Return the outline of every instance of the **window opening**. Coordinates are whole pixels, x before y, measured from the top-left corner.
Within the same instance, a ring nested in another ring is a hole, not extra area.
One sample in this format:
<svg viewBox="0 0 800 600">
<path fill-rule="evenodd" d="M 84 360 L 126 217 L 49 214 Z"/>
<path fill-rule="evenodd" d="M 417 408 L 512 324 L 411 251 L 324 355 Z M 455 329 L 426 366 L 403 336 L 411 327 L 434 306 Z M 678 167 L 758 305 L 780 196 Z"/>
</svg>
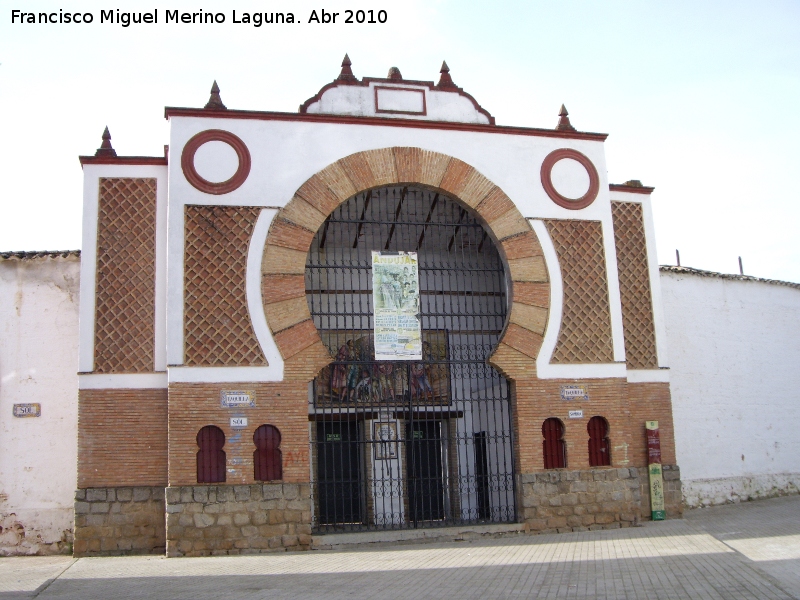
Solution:
<svg viewBox="0 0 800 600">
<path fill-rule="evenodd" d="M 610 440 L 608 436 L 609 429 L 607 420 L 601 416 L 594 416 L 589 421 L 587 428 L 589 435 L 588 447 L 589 453 L 589 462 L 591 467 L 602 466 L 611 466 L 610 447 Z"/>
<path fill-rule="evenodd" d="M 544 421 L 542 428 L 542 433 L 544 437 L 543 444 L 544 468 L 547 469 L 566 468 L 566 450 L 564 438 L 564 425 L 558 418 L 549 418 Z"/>
<path fill-rule="evenodd" d="M 278 429 L 272 425 L 265 424 L 258 427 L 254 434 L 253 439 L 256 449 L 253 453 L 254 465 L 254 479 L 257 481 L 273 481 L 282 479 L 282 453 L 279 447 L 281 442 L 281 435 Z"/>
<path fill-rule="evenodd" d="M 200 448 L 196 455 L 197 463 L 197 483 L 218 483 L 226 481 L 226 454 L 223 448 L 225 441 L 225 435 L 219 427 L 213 425 L 209 425 L 200 429 L 196 437 L 197 444 Z"/>
</svg>

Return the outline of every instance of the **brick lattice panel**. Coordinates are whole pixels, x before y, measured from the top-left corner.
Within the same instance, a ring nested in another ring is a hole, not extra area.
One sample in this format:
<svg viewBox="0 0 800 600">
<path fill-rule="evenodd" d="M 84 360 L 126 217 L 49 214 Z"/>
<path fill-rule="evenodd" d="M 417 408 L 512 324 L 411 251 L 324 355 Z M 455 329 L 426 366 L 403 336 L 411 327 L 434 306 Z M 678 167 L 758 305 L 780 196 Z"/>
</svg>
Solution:
<svg viewBox="0 0 800 600">
<path fill-rule="evenodd" d="M 209 366 L 243 366 L 266 365 L 267 361 L 253 331 L 246 300 L 246 267 L 248 247 L 253 229 L 261 208 L 251 207 L 187 206 L 185 216 L 185 281 L 184 317 L 185 321 L 184 354 L 185 364 Z"/>
<path fill-rule="evenodd" d="M 96 292 L 95 325 L 95 356 L 94 371 L 100 373 L 127 373 L 150 372 L 154 371 L 155 299 L 156 190 L 156 178 L 101 178 L 99 186 Z"/>
<path fill-rule="evenodd" d="M 546 224 L 558 256 L 563 283 L 563 311 L 561 327 L 551 363 L 613 363 L 613 347 L 607 279 L 601 223 L 597 221 L 559 220 L 549 220 Z"/>
<path fill-rule="evenodd" d="M 614 227 L 620 289 L 627 364 L 631 369 L 658 368 L 651 290 L 642 205 L 638 203 L 624 202 L 612 202 L 612 215 Z"/>
</svg>

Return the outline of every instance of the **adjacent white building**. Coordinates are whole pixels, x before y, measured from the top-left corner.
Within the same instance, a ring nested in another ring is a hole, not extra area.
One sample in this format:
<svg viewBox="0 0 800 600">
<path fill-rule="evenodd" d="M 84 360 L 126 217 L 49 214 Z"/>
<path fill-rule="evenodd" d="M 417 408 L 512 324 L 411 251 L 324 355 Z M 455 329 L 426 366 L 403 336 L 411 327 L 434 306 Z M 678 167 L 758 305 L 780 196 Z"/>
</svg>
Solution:
<svg viewBox="0 0 800 600">
<path fill-rule="evenodd" d="M 79 252 L 0 253 L 0 554 L 43 554 L 69 552 L 71 547 L 73 516 L 73 498 L 76 478 L 78 393 L 77 362 L 78 358 Z"/>
<path fill-rule="evenodd" d="M 684 503 L 689 507 L 766 497 L 784 493 L 797 493 L 800 488 L 800 435 L 800 284 L 781 282 L 672 267 L 662 268 L 661 281 L 670 351 L 671 382 L 677 458 L 681 466 Z"/>
</svg>

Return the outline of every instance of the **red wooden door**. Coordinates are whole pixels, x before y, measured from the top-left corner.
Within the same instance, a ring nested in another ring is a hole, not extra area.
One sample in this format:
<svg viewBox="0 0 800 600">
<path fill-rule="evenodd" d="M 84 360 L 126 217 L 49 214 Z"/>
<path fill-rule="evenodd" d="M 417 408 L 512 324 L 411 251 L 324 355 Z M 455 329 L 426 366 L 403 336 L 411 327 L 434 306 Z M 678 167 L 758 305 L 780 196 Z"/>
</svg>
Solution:
<svg viewBox="0 0 800 600">
<path fill-rule="evenodd" d="M 197 435 L 197 443 L 200 449 L 197 453 L 197 483 L 211 483 L 226 482 L 226 454 L 223 448 L 225 441 L 225 435 L 219 427 L 211 425 L 202 428 Z"/>
<path fill-rule="evenodd" d="M 564 431 L 563 423 L 558 418 L 549 418 L 544 421 L 542 428 L 542 433 L 544 437 L 543 444 L 544 465 L 545 469 L 566 468 L 566 460 L 565 443 L 563 439 Z"/>
<path fill-rule="evenodd" d="M 256 448 L 253 454 L 254 462 L 254 478 L 258 481 L 270 481 L 282 479 L 282 454 L 279 448 L 281 441 L 281 436 L 279 431 L 276 427 L 266 424 L 258 427 L 254 434 L 253 438 Z"/>
<path fill-rule="evenodd" d="M 611 464 L 610 455 L 610 441 L 608 437 L 608 424 L 605 418 L 598 416 L 594 416 L 589 421 L 587 428 L 589 435 L 588 450 L 589 448 L 589 460 L 590 466 L 608 466 Z"/>
</svg>

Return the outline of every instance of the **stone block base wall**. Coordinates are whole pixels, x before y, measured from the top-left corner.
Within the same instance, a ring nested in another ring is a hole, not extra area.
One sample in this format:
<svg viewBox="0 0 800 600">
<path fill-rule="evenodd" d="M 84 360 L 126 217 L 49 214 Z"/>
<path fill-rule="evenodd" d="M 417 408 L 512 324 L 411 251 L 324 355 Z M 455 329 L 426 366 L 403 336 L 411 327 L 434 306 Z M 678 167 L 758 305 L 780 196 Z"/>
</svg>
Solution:
<svg viewBox="0 0 800 600">
<path fill-rule="evenodd" d="M 167 512 L 167 557 L 252 554 L 276 551 L 307 550 L 311 547 L 311 497 L 309 484 L 274 483 L 250 485 L 217 485 L 170 487 L 166 488 Z"/>
<path fill-rule="evenodd" d="M 75 557 L 141 554 L 163 554 L 165 549 L 165 506 L 164 497 L 165 487 L 122 487 L 77 489 L 75 496 L 75 527 L 73 552 Z"/>
<path fill-rule="evenodd" d="M 579 531 L 628 527 L 637 521 L 650 518 L 649 497 L 649 487 L 646 468 L 598 468 L 578 471 L 558 470 L 520 475 L 520 501 L 518 507 L 520 515 L 531 531 L 543 533 Z M 679 517 L 682 513 L 680 498 L 680 475 L 677 467 L 664 466 L 664 475 L 668 517 Z"/>
</svg>

